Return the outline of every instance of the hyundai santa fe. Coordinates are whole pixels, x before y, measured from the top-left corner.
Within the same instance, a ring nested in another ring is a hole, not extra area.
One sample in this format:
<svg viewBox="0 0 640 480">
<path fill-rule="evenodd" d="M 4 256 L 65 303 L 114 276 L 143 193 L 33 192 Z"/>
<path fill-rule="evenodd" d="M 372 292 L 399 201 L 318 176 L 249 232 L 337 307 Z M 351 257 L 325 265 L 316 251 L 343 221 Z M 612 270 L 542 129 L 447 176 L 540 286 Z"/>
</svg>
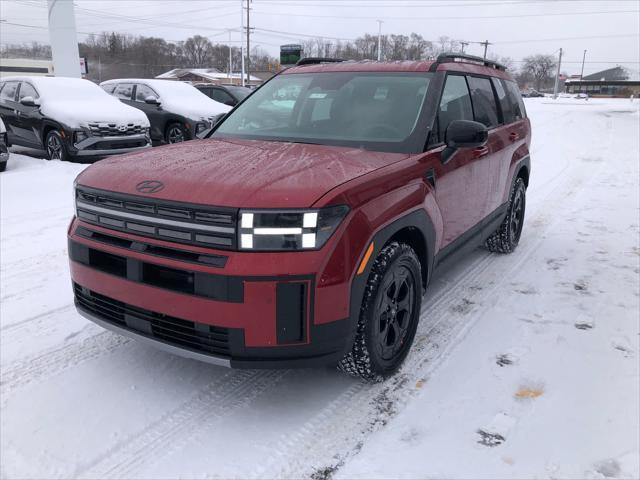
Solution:
<svg viewBox="0 0 640 480">
<path fill-rule="evenodd" d="M 218 123 L 208 138 L 110 159 L 85 169 L 75 183 L 76 213 L 67 233 L 75 303 L 80 313 L 102 326 L 184 356 L 231 367 L 262 368 L 332 365 L 368 380 L 380 380 L 397 370 L 409 353 L 421 316 L 421 300 L 435 272 L 463 253 L 482 245 L 494 252 L 509 253 L 517 247 L 522 231 L 530 169 L 530 125 L 517 85 L 501 65 L 475 57 L 443 55 L 436 60 L 384 63 L 306 59 L 272 78 Z"/>
</svg>

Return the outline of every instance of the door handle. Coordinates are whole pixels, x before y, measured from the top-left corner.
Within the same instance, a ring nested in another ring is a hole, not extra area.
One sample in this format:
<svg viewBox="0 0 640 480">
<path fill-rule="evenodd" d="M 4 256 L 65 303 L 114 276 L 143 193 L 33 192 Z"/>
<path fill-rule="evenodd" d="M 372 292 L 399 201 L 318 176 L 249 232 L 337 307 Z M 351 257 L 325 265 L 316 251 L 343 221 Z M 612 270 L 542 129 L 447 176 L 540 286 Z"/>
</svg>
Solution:
<svg viewBox="0 0 640 480">
<path fill-rule="evenodd" d="M 511 132 L 509 135 L 509 140 L 513 142 L 519 139 L 519 134 L 516 132 Z"/>
<path fill-rule="evenodd" d="M 489 148 L 486 146 L 482 146 L 484 147 L 480 147 L 476 148 L 473 150 L 475 159 L 476 158 L 479 158 L 488 155 L 489 151 Z"/>
</svg>

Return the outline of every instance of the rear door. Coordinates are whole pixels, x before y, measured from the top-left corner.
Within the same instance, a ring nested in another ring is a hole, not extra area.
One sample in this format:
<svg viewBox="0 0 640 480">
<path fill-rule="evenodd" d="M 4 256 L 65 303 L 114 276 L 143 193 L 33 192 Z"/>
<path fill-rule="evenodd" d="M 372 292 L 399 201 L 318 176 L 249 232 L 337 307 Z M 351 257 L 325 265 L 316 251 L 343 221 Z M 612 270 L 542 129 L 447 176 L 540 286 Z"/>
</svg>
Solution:
<svg viewBox="0 0 640 480">
<path fill-rule="evenodd" d="M 128 105 L 138 107 L 138 105 L 134 105 L 133 97 L 134 85 L 133 83 L 119 83 L 114 90 L 112 95 L 119 99 L 124 103 Z"/>
<path fill-rule="evenodd" d="M 17 121 L 17 97 L 20 81 L 6 81 L 0 91 L 0 116 L 5 124 L 7 132 L 8 139 L 10 143 L 16 143 L 20 144 L 20 138 L 16 132 L 18 128 Z"/>
<path fill-rule="evenodd" d="M 488 140 L 485 146 L 477 149 L 485 181 L 484 187 L 479 200 L 479 206 L 482 205 L 483 217 L 489 216 L 499 207 L 498 194 L 503 191 L 505 176 L 505 148 L 507 144 L 507 134 L 502 121 L 493 85 L 490 77 L 468 75 L 468 79 L 474 111 L 474 119 L 488 127 Z"/>
</svg>

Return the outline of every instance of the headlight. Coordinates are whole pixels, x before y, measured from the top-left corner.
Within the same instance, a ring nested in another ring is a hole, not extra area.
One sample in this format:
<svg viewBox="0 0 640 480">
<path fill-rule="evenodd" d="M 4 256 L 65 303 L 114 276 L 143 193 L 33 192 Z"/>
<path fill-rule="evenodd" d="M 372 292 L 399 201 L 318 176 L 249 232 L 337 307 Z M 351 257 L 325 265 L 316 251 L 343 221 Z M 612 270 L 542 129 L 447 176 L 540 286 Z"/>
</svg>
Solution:
<svg viewBox="0 0 640 480">
<path fill-rule="evenodd" d="M 262 210 L 240 210 L 240 238 L 239 244 L 241 250 L 259 250 L 263 251 L 286 250 L 311 250 L 321 248 L 331 236 L 348 212 L 348 206 L 341 205 L 314 210 L 298 210 L 284 211 Z"/>
</svg>

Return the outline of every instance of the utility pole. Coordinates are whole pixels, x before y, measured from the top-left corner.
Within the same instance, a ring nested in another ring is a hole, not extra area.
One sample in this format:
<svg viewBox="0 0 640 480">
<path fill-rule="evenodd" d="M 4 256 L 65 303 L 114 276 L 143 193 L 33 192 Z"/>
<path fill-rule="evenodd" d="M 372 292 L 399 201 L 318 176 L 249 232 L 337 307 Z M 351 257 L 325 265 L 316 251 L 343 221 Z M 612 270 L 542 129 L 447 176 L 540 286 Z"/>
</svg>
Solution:
<svg viewBox="0 0 640 480">
<path fill-rule="evenodd" d="M 460 42 L 461 46 L 461 53 L 465 54 L 464 53 L 464 50 L 467 45 L 469 45 L 469 42 L 462 41 Z"/>
<path fill-rule="evenodd" d="M 377 57 L 377 61 L 380 62 L 382 57 L 381 54 L 381 29 L 383 21 L 379 20 L 377 20 L 378 24 L 379 24 L 378 37 L 378 46 Z"/>
<path fill-rule="evenodd" d="M 581 69 L 580 80 L 584 79 L 583 78 L 583 74 L 584 70 L 585 61 L 587 50 L 585 49 L 583 53 L 582 67 Z"/>
<path fill-rule="evenodd" d="M 230 82 L 233 83 L 231 82 L 232 70 L 232 32 L 233 31 L 229 30 L 229 72 L 228 77 Z"/>
<path fill-rule="evenodd" d="M 242 35 L 244 32 L 244 0 L 240 0 L 241 10 L 241 22 L 240 39 L 241 61 L 241 85 L 245 87 L 245 62 L 244 49 L 244 45 L 242 41 Z"/>
<path fill-rule="evenodd" d="M 558 66 L 555 81 L 554 90 L 554 94 L 553 98 L 556 99 L 558 95 L 559 81 L 560 72 L 561 68 L 561 63 L 563 51 L 561 47 L 559 50 L 559 55 Z"/>
<path fill-rule="evenodd" d="M 247 24 L 246 29 L 247 57 L 247 68 L 246 66 L 247 74 L 247 78 L 246 83 L 250 85 L 250 0 L 247 0 L 246 14 Z"/>
<path fill-rule="evenodd" d="M 484 45 L 484 54 L 483 59 L 485 59 L 486 61 L 487 55 L 487 50 L 489 45 L 491 45 L 491 43 L 486 40 L 484 42 L 480 42 L 481 45 Z"/>
</svg>

